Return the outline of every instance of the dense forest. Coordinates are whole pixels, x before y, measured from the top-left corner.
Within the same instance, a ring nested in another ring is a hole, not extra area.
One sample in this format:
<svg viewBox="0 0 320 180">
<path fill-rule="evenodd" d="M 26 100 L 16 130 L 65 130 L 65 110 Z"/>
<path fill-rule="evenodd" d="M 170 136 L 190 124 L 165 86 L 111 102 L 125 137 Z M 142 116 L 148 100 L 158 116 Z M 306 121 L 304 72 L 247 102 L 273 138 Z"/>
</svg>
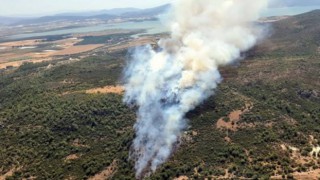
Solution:
<svg viewBox="0 0 320 180">
<path fill-rule="evenodd" d="M 249 52 L 247 58 L 239 64 L 221 68 L 224 80 L 213 96 L 187 115 L 189 127 L 183 134 L 174 155 L 152 175 L 145 179 L 173 179 L 177 177 L 186 176 L 193 179 L 216 178 L 220 177 L 231 178 L 269 179 L 273 176 L 292 179 L 296 173 L 319 169 L 319 161 L 310 154 L 313 147 L 317 146 L 320 138 L 320 55 L 318 51 L 294 51 L 299 46 L 306 46 L 302 43 L 297 43 L 287 49 L 266 50 L 266 43 Z M 6 179 L 87 179 L 108 169 L 107 179 L 134 179 L 134 162 L 128 158 L 132 140 L 134 136 L 133 125 L 136 119 L 134 109 L 124 106 L 121 94 L 109 93 L 87 94 L 86 90 L 99 87 L 112 86 L 120 84 L 127 56 L 126 50 L 107 54 L 99 54 L 74 62 L 69 62 L 69 58 L 39 63 L 26 63 L 18 68 L 11 68 L 0 73 L 0 175 L 13 170 L 14 174 Z M 309 47 L 314 47 L 318 41 L 311 41 Z M 239 112 L 236 118 L 231 116 L 235 111 Z M 274 40 L 271 37 L 269 43 Z M 87 42 L 92 40 L 88 37 Z M 286 24 L 291 22 L 286 20 Z M 106 37 L 104 41 L 111 37 Z"/>
</svg>

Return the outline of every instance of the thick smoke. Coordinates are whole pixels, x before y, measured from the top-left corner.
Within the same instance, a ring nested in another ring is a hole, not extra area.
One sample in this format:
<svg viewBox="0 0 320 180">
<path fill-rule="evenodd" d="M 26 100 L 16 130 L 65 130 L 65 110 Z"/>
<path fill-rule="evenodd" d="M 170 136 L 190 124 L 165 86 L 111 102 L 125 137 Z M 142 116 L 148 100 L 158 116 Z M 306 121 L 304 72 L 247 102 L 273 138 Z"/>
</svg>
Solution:
<svg viewBox="0 0 320 180">
<path fill-rule="evenodd" d="M 163 39 L 158 42 L 160 50 L 156 51 L 150 46 L 140 47 L 134 52 L 132 61 L 127 68 L 125 76 L 126 83 L 125 87 L 126 91 L 124 101 L 128 104 L 138 106 L 137 121 L 134 127 L 136 134 L 131 155 L 137 160 L 135 165 L 137 179 L 147 172 L 155 170 L 168 159 L 179 139 L 182 131 L 186 128 L 185 114 L 194 108 L 214 93 L 215 89 L 222 79 L 218 69 L 221 66 L 227 65 L 240 58 L 242 52 L 254 46 L 261 32 L 261 28 L 254 25 L 260 14 L 267 6 L 267 0 L 177 0 L 174 4 L 172 10 L 171 35 L 170 39 Z"/>
</svg>

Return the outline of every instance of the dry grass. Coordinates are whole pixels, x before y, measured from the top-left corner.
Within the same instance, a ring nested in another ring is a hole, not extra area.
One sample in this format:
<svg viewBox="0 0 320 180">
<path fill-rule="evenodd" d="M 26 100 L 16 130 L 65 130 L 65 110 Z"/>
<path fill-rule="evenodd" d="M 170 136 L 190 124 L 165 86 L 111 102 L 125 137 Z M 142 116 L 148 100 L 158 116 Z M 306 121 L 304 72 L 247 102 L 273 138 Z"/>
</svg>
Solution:
<svg viewBox="0 0 320 180">
<path fill-rule="evenodd" d="M 110 93 L 117 94 L 122 94 L 124 92 L 124 88 L 121 86 L 105 86 L 107 87 L 99 88 L 92 89 L 86 90 L 87 95 L 88 94 L 95 94 L 99 93 L 106 94 Z"/>
<path fill-rule="evenodd" d="M 188 180 L 190 179 L 186 176 L 180 176 L 180 177 L 173 179 L 176 180 Z"/>
<path fill-rule="evenodd" d="M 111 179 L 113 174 L 114 174 L 117 168 L 117 162 L 118 161 L 114 160 L 111 165 L 106 168 L 106 169 L 101 172 L 90 178 L 88 179 L 91 180 L 102 180 Z"/>
<path fill-rule="evenodd" d="M 81 38 L 67 38 L 69 39 L 58 40 L 53 42 L 57 47 L 62 48 L 62 50 L 52 51 L 38 52 L 36 48 L 32 50 L 34 52 L 26 52 L 11 48 L 14 46 L 35 46 L 43 44 L 46 44 L 46 42 L 42 42 L 38 40 L 14 41 L 12 42 L 0 43 L 0 47 L 6 48 L 4 52 L 0 54 L 0 70 L 10 66 L 17 67 L 21 66 L 24 62 L 31 62 L 35 63 L 52 60 L 54 56 L 72 55 L 86 52 L 91 51 L 98 48 L 104 46 L 101 44 L 89 45 L 85 45 L 73 46 L 82 40 Z M 146 44 L 154 43 L 154 38 L 150 37 L 144 37 L 128 42 L 108 47 L 109 51 L 114 51 L 126 49 L 132 47 L 138 46 Z M 110 90 L 110 93 L 122 93 L 121 91 L 113 89 L 115 90 Z M 104 89 L 97 89 L 103 93 L 109 93 L 109 91 Z M 97 92 L 94 90 L 92 90 L 92 94 Z M 104 32 L 105 34 L 109 32 Z M 89 90 L 88 93 L 91 93 Z"/>
<path fill-rule="evenodd" d="M 307 172 L 295 172 L 292 174 L 294 178 L 294 179 L 299 180 L 318 180 L 320 177 L 320 169 L 314 169 L 316 170 L 312 170 Z M 276 180 L 281 180 L 283 179 L 281 175 L 276 175 L 278 176 L 271 176 L 271 178 L 269 179 Z"/>
<path fill-rule="evenodd" d="M 95 88 L 86 90 L 76 91 L 70 91 L 64 92 L 60 95 L 63 96 L 71 94 L 78 93 L 95 94 L 120 94 L 120 95 L 124 93 L 124 87 L 120 86 L 108 86 L 100 88 Z"/>
<path fill-rule="evenodd" d="M 62 50 L 58 51 L 52 54 L 55 56 L 62 55 L 69 55 L 81 53 L 90 51 L 98 48 L 104 45 L 100 44 L 96 44 L 98 45 L 86 45 L 72 46 Z"/>
<path fill-rule="evenodd" d="M 20 46 L 33 46 L 37 45 L 41 43 L 40 40 L 41 39 L 33 39 L 35 40 L 30 40 L 16 41 L 1 43 L 0 44 L 1 47 L 5 47 Z"/>
<path fill-rule="evenodd" d="M 80 158 L 80 156 L 76 154 L 72 154 L 70 155 L 65 158 L 65 162 L 66 162 L 78 159 Z"/>
<path fill-rule="evenodd" d="M 253 105 L 248 103 L 244 109 L 245 110 L 236 110 L 230 113 L 227 118 L 229 119 L 229 121 L 227 123 L 224 119 L 227 117 L 224 117 L 220 118 L 216 124 L 216 127 L 219 129 L 227 129 L 233 131 L 237 131 L 238 128 L 241 127 L 243 127 L 237 123 L 240 121 L 241 117 L 242 114 L 247 112 L 251 110 Z M 249 124 L 248 126 L 250 126 Z"/>
<path fill-rule="evenodd" d="M 293 173 L 294 178 L 300 180 L 318 180 L 320 177 L 320 169 L 316 169 L 308 172 L 297 172 Z"/>
<path fill-rule="evenodd" d="M 236 177 L 233 173 L 229 173 L 229 170 L 227 169 L 223 170 L 225 171 L 225 175 L 221 176 L 212 176 L 212 179 L 216 179 L 215 180 L 217 179 L 222 180 L 232 179 L 236 179 Z M 240 179 L 244 179 L 242 178 L 237 178 Z"/>
<path fill-rule="evenodd" d="M 104 45 L 90 45 L 74 46 L 74 44 L 79 42 L 82 39 L 68 38 L 70 39 L 59 40 L 53 42 L 59 47 L 64 49 L 61 50 L 53 51 L 37 52 L 37 50 L 35 47 L 34 52 L 25 52 L 17 50 L 14 51 L 10 48 L 13 46 L 26 46 L 44 44 L 40 42 L 36 42 L 36 40 L 19 41 L 13 42 L 9 42 L 0 44 L 0 47 L 6 47 L 8 48 L 4 53 L 0 54 L 0 69 L 3 69 L 10 66 L 17 67 L 21 66 L 23 63 L 28 62 L 39 63 L 37 62 L 49 61 L 53 59 L 53 56 L 69 55 L 81 53 L 90 51 L 100 47 Z"/>
<path fill-rule="evenodd" d="M 53 59 L 51 58 L 44 58 L 46 59 L 41 59 L 29 60 L 31 59 L 27 60 L 17 61 L 11 62 L 1 63 L 0 65 L 0 69 L 3 69 L 10 66 L 14 67 L 18 67 L 22 65 L 24 63 L 32 62 L 33 63 L 38 63 L 47 61 L 51 61 Z"/>
<path fill-rule="evenodd" d="M 15 172 L 20 170 L 22 168 L 13 168 L 9 170 L 9 171 L 2 175 L 0 175 L 0 180 L 4 180 L 7 179 L 7 178 L 12 176 Z"/>
<path fill-rule="evenodd" d="M 317 165 L 317 158 L 310 156 L 312 155 L 306 156 L 302 156 L 300 149 L 297 148 L 289 145 L 287 144 L 279 144 L 281 151 L 290 153 L 290 158 L 295 161 L 295 163 L 302 166 L 306 166 L 308 164 L 312 163 L 316 163 Z M 309 169 L 305 172 L 298 172 L 297 169 L 294 169 L 295 172 L 291 174 L 294 176 L 294 179 L 302 180 L 306 179 L 311 180 L 315 180 L 320 178 L 320 169 L 307 168 Z M 276 171 L 275 172 L 276 175 L 271 177 L 271 179 L 283 179 L 281 175 Z M 312 144 L 315 139 L 313 139 L 313 136 L 310 136 L 310 139 L 309 144 Z M 280 167 L 277 169 L 280 169 L 282 171 Z"/>
<path fill-rule="evenodd" d="M 53 56 L 56 51 L 48 51 L 46 52 L 40 52 L 22 53 L 4 53 L 0 55 L 1 61 L 0 59 L 0 63 L 3 62 L 1 63 L 16 61 L 22 61 L 17 59 L 34 60 L 33 59 L 45 58 Z"/>
<path fill-rule="evenodd" d="M 75 139 L 72 143 L 72 146 L 77 147 L 90 147 L 88 146 L 89 145 L 81 144 L 79 139 Z"/>
</svg>

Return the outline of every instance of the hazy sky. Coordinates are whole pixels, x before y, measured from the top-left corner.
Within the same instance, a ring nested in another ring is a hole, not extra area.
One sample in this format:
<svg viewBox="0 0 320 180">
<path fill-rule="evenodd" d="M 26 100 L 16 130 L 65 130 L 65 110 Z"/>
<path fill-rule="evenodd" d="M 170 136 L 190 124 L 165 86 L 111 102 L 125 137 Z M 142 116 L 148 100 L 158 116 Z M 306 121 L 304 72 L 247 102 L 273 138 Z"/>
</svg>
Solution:
<svg viewBox="0 0 320 180">
<path fill-rule="evenodd" d="M 55 13 L 75 11 L 85 11 L 106 9 L 124 7 L 132 7 L 145 8 L 152 7 L 160 5 L 165 4 L 173 0 L 0 0 L 0 16 L 25 15 L 42 15 Z"/>
<path fill-rule="evenodd" d="M 64 12 L 83 11 L 97 10 L 114 8 L 125 7 L 134 7 L 143 8 L 152 7 L 164 4 L 175 0 L 0 0 L 0 16 L 8 16 L 31 15 L 45 15 Z M 275 1 L 283 6 L 284 5 L 294 6 L 297 5 L 320 5 L 320 0 L 271 0 Z"/>
<path fill-rule="evenodd" d="M 318 5 L 316 6 L 320 5 L 320 0 L 273 0 L 277 2 L 282 2 L 284 4 L 288 6 L 307 6 Z"/>
</svg>

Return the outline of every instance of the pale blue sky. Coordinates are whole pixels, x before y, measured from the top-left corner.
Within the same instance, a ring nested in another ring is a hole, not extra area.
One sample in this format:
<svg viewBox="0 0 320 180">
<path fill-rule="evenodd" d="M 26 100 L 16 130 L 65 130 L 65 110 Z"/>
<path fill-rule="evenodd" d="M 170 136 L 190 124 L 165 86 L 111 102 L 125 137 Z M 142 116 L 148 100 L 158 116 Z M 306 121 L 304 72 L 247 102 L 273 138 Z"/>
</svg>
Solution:
<svg viewBox="0 0 320 180">
<path fill-rule="evenodd" d="M 85 11 L 107 9 L 125 7 L 130 7 L 145 8 L 152 7 L 160 5 L 165 4 L 173 0 L 0 0 L 0 16 L 35 15 L 42 15 L 74 11 Z"/>
</svg>

